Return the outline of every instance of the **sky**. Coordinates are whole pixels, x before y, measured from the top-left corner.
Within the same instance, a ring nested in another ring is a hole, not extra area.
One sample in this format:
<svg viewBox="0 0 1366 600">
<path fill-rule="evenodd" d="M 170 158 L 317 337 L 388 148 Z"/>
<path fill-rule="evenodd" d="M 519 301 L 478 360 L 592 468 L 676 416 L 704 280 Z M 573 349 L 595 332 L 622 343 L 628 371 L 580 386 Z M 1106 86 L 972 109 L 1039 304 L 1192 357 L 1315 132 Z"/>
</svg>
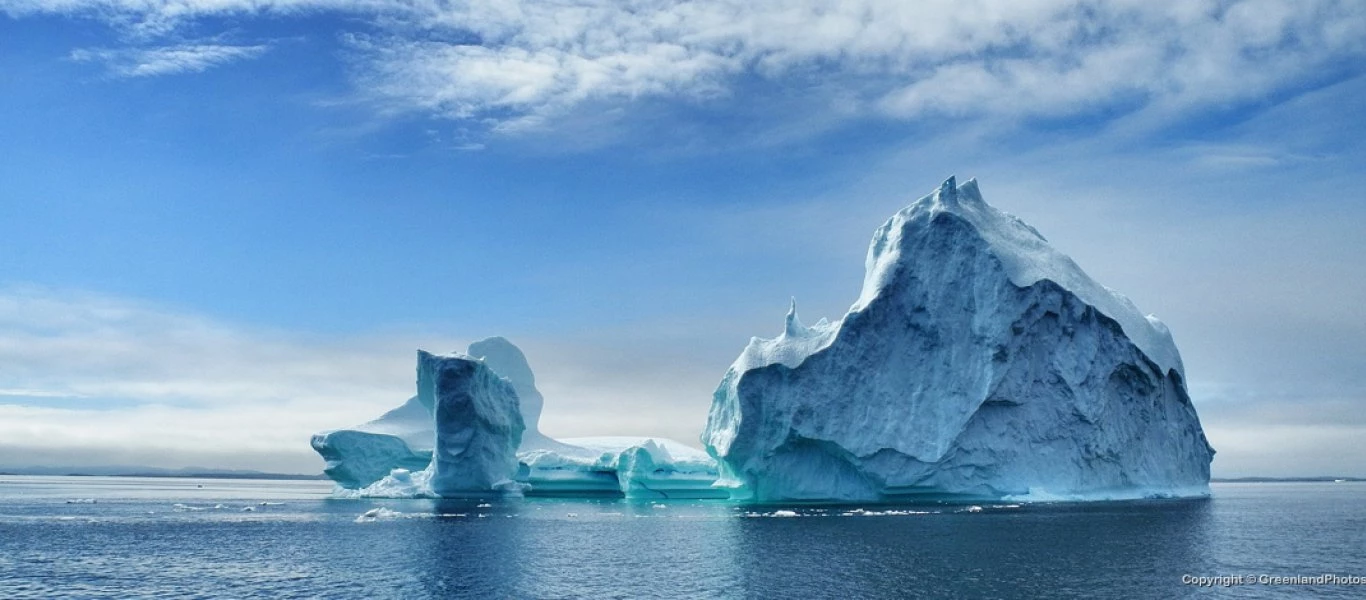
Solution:
<svg viewBox="0 0 1366 600">
<path fill-rule="evenodd" d="M 714 386 L 751 336 L 774 337 L 794 296 L 805 321 L 840 317 L 858 295 L 867 240 L 885 219 L 950 176 L 977 177 L 987 201 L 1031 223 L 1093 276 L 1167 322 L 1184 357 L 1192 397 L 1216 454 L 1214 476 L 1366 475 L 1366 84 L 1366 6 L 1354 0 L 981 0 L 965 1 L 505 0 L 0 0 L 0 467 L 128 464 L 317 472 L 323 464 L 306 444 L 312 432 L 368 421 L 412 395 L 416 348 L 453 352 L 482 337 L 504 335 L 525 350 L 546 400 L 541 430 L 552 435 L 662 435 L 697 445 Z"/>
</svg>

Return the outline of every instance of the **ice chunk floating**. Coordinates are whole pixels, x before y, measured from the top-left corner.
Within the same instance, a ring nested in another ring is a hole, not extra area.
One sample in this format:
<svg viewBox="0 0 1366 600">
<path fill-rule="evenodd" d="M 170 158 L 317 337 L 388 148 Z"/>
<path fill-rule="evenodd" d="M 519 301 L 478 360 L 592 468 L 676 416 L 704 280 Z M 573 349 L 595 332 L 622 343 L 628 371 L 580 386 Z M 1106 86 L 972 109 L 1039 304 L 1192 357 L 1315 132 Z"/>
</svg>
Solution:
<svg viewBox="0 0 1366 600">
<path fill-rule="evenodd" d="M 901 211 L 876 231 L 869 249 L 862 293 L 841 320 L 803 325 L 793 302 L 778 338 L 751 340 L 716 389 L 702 439 L 706 453 L 672 440 L 638 437 L 551 439 L 537 429 L 542 400 L 524 354 L 504 338 L 492 338 L 471 344 L 468 355 L 419 355 L 418 396 L 373 422 L 313 436 L 313 446 L 327 461 L 326 473 L 352 494 L 374 496 L 455 496 L 485 493 L 643 498 L 721 498 L 757 502 L 899 502 L 942 498 L 1095 499 L 1207 495 L 1212 452 L 1186 390 L 1184 366 L 1166 326 L 1089 277 L 1027 224 L 986 204 L 974 179 L 960 186 L 953 179 Z"/>
<path fill-rule="evenodd" d="M 952 177 L 936 191 L 899 212 L 876 231 L 867 255 L 864 290 L 839 322 L 803 326 L 792 307 L 782 333 L 775 339 L 754 339 L 727 372 L 714 396 L 703 439 L 709 453 L 720 461 L 723 485 L 737 498 L 759 501 L 897 501 L 934 497 L 1109 498 L 1206 495 L 1212 454 L 1187 393 L 1180 356 L 1165 326 L 1141 314 L 1128 299 L 1094 282 L 1069 258 L 1053 249 L 1033 227 L 984 203 L 975 179 L 958 186 Z"/>
</svg>

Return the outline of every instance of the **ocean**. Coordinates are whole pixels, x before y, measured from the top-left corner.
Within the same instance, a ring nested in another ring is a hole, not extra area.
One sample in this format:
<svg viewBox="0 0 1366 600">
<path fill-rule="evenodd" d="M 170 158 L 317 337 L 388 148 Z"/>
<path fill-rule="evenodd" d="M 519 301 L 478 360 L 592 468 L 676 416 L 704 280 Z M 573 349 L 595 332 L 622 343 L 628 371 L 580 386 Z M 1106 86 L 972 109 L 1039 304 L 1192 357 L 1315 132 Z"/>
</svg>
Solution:
<svg viewBox="0 0 1366 600">
<path fill-rule="evenodd" d="M 1215 483 L 1210 499 L 1084 503 L 879 506 L 737 506 L 713 501 L 525 500 L 484 501 L 332 499 L 330 482 L 149 478 L 0 476 L 0 598 L 1043 598 L 1156 598 L 1220 596 L 1246 598 L 1366 598 L 1366 483 Z"/>
</svg>

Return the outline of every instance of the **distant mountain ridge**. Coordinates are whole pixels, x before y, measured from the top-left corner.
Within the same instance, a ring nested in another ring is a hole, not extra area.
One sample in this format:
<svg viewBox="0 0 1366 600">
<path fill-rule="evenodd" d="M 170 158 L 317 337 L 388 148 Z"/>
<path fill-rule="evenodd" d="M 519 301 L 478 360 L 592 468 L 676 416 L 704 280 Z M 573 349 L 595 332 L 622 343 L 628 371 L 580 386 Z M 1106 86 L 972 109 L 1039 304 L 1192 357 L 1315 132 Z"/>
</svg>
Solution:
<svg viewBox="0 0 1366 600">
<path fill-rule="evenodd" d="M 302 474 L 276 473 L 242 469 L 221 469 L 190 466 L 178 469 L 125 465 L 107 465 L 79 467 L 34 467 L 0 466 L 0 476 L 30 475 L 35 476 L 101 476 L 134 477 L 205 478 L 280 480 L 328 480 L 327 476 L 320 474 Z M 1299 476 L 1283 477 L 1247 476 L 1243 477 L 1212 477 L 1211 483 L 1266 483 L 1327 482 L 1366 482 L 1366 477 L 1336 476 Z"/>
<path fill-rule="evenodd" d="M 289 480 L 320 480 L 327 478 L 321 474 L 296 474 L 274 473 L 252 470 L 207 468 L 193 466 L 175 469 L 143 466 L 117 465 L 105 465 L 107 466 L 32 467 L 0 466 L 0 475 L 86 476 L 159 477 L 184 478 L 217 478 L 240 479 Z"/>
<path fill-rule="evenodd" d="M 1366 481 L 1366 478 L 1355 477 L 1327 476 L 1285 477 L 1269 477 L 1252 476 L 1248 477 L 1226 478 L 1212 478 L 1210 482 L 1219 483 L 1261 483 L 1284 482 L 1361 482 Z"/>
</svg>

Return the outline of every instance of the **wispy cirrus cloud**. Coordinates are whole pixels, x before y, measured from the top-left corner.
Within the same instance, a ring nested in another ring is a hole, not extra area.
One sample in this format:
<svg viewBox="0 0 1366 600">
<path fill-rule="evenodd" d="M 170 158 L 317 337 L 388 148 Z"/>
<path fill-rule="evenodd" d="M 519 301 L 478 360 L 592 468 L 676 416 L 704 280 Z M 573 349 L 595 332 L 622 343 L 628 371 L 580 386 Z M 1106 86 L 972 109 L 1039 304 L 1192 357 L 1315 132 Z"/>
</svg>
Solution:
<svg viewBox="0 0 1366 600">
<path fill-rule="evenodd" d="M 1129 1 L 997 0 L 954 1 L 708 0 L 680 3 L 666 0 L 547 2 L 534 1 L 437 3 L 397 0 L 192 0 L 177 2 L 116 0 L 0 0 L 0 9 L 14 16 L 54 13 L 94 16 L 129 30 L 156 35 L 209 17 L 346 13 L 372 18 L 365 31 L 341 32 L 354 53 L 357 88 L 384 111 L 410 111 L 484 123 L 495 130 L 514 131 L 551 125 L 577 110 L 609 104 L 626 105 L 646 97 L 690 101 L 726 98 L 752 77 L 831 95 L 849 116 L 915 120 L 938 117 L 1009 119 L 1067 116 L 1101 111 L 1154 112 L 1170 120 L 1191 109 L 1249 101 L 1323 77 L 1324 69 L 1352 71 L 1366 50 L 1366 5 L 1348 0 Z M 263 48 L 199 46 L 119 57 L 117 72 L 137 76 L 197 70 L 262 53 Z"/>
<path fill-rule="evenodd" d="M 73 61 L 98 63 L 104 65 L 110 74 L 119 77 L 148 77 L 200 72 L 234 62 L 257 58 L 267 52 L 270 46 L 262 45 L 182 44 L 149 48 L 86 48 L 73 50 L 69 57 Z"/>
<path fill-rule="evenodd" d="M 411 14 L 411 21 L 464 36 L 452 41 L 410 38 L 403 29 L 381 37 L 353 38 L 353 44 L 366 58 L 358 70 L 374 97 L 396 106 L 460 118 L 493 118 L 505 129 L 551 122 L 577 107 L 598 102 L 628 102 L 646 97 L 703 99 L 727 96 L 746 77 L 792 82 L 823 81 L 816 91 L 837 97 L 850 115 L 912 120 L 937 117 L 1010 119 L 1067 116 L 1111 109 L 1175 111 L 1250 99 L 1304 82 L 1307 72 L 1361 55 L 1366 48 L 1366 9 L 1350 2 L 1262 0 L 1238 2 L 1019 2 L 984 0 L 973 2 L 736 2 L 710 0 L 698 2 L 467 4 Z"/>
</svg>

